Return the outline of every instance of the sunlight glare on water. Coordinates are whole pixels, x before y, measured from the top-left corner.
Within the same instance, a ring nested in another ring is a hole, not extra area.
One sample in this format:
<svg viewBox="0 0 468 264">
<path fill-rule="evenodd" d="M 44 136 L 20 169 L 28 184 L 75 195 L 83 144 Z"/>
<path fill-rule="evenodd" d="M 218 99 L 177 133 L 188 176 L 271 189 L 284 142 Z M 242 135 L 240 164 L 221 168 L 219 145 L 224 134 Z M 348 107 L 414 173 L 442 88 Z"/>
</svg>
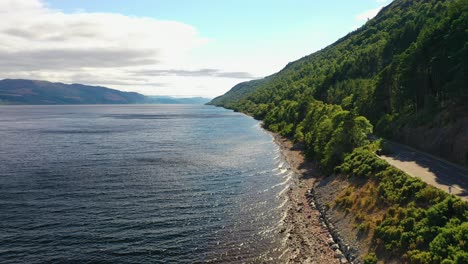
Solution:
<svg viewBox="0 0 468 264">
<path fill-rule="evenodd" d="M 284 194 L 291 177 L 270 135 L 261 129 L 258 122 L 244 115 L 227 110 L 208 106 L 170 105 L 115 105 L 111 106 L 0 106 L 0 221 L 1 225 L 0 262 L 5 263 L 93 262 L 158 263 L 176 262 L 189 263 L 205 261 L 214 263 L 275 262 L 284 249 L 281 242 L 285 236 L 279 232 L 287 201 Z"/>
</svg>

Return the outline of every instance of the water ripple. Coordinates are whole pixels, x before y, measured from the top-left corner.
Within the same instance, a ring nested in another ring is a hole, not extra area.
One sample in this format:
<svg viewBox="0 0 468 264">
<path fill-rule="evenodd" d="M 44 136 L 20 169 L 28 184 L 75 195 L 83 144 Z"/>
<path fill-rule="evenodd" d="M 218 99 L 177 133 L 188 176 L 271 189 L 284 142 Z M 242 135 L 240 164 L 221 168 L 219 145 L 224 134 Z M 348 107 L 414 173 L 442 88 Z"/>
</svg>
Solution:
<svg viewBox="0 0 468 264">
<path fill-rule="evenodd" d="M 284 234 L 279 233 L 288 201 L 284 195 L 292 176 L 268 133 L 262 131 L 257 121 L 238 113 L 210 106 L 163 106 L 153 105 L 115 106 L 39 106 L 17 107 L 0 106 L 0 212 L 0 263 L 235 263 L 250 262 L 275 263 L 284 252 Z"/>
</svg>

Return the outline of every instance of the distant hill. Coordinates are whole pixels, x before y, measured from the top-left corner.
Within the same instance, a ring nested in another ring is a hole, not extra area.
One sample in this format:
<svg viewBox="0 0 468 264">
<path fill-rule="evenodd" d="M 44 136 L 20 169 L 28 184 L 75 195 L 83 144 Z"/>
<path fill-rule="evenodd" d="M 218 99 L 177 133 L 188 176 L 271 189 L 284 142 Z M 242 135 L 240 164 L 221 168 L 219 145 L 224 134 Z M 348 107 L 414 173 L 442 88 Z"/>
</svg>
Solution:
<svg viewBox="0 0 468 264">
<path fill-rule="evenodd" d="M 181 98 L 166 96 L 147 96 L 134 92 L 126 92 L 99 86 L 94 86 L 79 84 L 68 84 L 53 82 L 35 80 L 17 79 L 5 79 L 0 81 L 0 104 L 57 104 L 205 104 L 212 99 L 199 97 Z"/>
<path fill-rule="evenodd" d="M 265 77 L 267 78 L 262 79 L 243 82 L 236 85 L 223 95 L 218 96 L 208 103 L 209 105 L 223 106 L 229 108 L 236 108 L 235 105 L 241 100 L 248 97 L 251 94 L 259 87 L 268 82 L 270 77 Z"/>
<path fill-rule="evenodd" d="M 153 104 L 204 104 L 208 103 L 211 99 L 210 98 L 196 97 L 182 98 L 167 96 L 147 96 L 147 102 Z"/>
<path fill-rule="evenodd" d="M 56 83 L 45 81 L 17 79 L 5 79 L 0 81 L 0 104 L 128 104 L 143 103 L 147 102 L 147 98 L 141 94 L 133 92 L 124 92 L 104 87 L 78 84 L 72 84 Z"/>
</svg>

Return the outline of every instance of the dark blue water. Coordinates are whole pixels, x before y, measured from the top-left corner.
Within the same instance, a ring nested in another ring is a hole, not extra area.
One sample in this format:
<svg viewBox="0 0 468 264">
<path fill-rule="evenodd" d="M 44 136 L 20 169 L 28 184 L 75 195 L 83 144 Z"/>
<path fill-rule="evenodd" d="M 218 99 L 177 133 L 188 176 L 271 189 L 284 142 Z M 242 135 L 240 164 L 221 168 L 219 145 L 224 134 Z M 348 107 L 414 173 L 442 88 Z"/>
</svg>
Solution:
<svg viewBox="0 0 468 264">
<path fill-rule="evenodd" d="M 241 114 L 209 106 L 143 105 L 114 106 L 0 106 L 0 263 L 182 263 L 205 262 L 221 263 L 256 262 L 277 262 L 284 251 L 284 237 L 279 231 L 285 211 L 286 198 L 283 193 L 289 185 L 290 174 L 284 169 L 277 148 L 270 135 L 264 132 L 256 121 Z"/>
</svg>

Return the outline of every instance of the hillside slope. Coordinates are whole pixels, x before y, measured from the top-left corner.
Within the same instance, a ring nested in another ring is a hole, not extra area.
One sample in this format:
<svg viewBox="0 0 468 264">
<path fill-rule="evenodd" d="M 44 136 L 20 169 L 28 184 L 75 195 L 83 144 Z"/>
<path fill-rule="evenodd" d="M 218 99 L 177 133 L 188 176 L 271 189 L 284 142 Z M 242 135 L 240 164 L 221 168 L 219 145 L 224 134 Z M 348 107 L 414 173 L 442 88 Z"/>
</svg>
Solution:
<svg viewBox="0 0 468 264">
<path fill-rule="evenodd" d="M 263 79 L 261 80 L 254 80 L 240 83 L 236 85 L 225 94 L 217 97 L 212 100 L 209 104 L 213 105 L 222 106 L 228 106 L 241 100 L 248 96 L 260 86 L 267 81 Z"/>
<path fill-rule="evenodd" d="M 16 79 L 5 79 L 0 81 L 0 104 L 119 104 L 142 103 L 146 102 L 147 98 L 143 95 L 133 92 L 124 92 L 103 87 L 78 84 L 71 84 L 55 83 L 44 81 Z"/>
<path fill-rule="evenodd" d="M 468 165 L 468 85 L 468 31 L 468 2 L 461 0 L 396 0 L 381 10 L 379 14 L 360 28 L 320 51 L 288 64 L 283 70 L 264 79 L 239 84 L 226 94 L 214 99 L 211 104 L 250 113 L 259 119 L 265 119 L 269 129 L 304 141 L 306 134 L 301 125 L 311 108 L 310 102 L 317 101 L 339 106 L 343 110 L 364 116 L 372 123 L 377 134 L 390 138 L 462 164 Z"/>
</svg>

